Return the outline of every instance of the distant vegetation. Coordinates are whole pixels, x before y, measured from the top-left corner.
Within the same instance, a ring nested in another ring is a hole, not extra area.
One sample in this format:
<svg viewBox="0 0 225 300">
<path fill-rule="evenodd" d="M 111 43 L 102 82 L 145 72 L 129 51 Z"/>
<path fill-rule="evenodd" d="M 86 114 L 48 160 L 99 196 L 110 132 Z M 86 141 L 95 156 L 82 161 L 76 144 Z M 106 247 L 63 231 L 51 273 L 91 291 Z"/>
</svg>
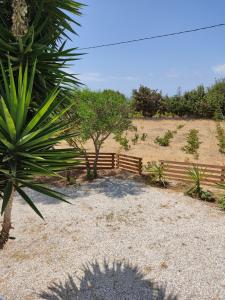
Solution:
<svg viewBox="0 0 225 300">
<path fill-rule="evenodd" d="M 207 88 L 201 85 L 194 89 L 186 92 L 182 94 L 180 91 L 175 95 L 170 97 L 168 96 L 163 96 L 161 91 L 155 90 L 141 85 L 138 89 L 133 90 L 132 99 L 132 103 L 136 112 L 140 113 L 145 117 L 153 117 L 172 116 L 202 118 L 207 118 L 219 120 L 223 119 L 225 114 L 225 79 L 223 79 L 214 83 L 211 87 Z"/>
</svg>

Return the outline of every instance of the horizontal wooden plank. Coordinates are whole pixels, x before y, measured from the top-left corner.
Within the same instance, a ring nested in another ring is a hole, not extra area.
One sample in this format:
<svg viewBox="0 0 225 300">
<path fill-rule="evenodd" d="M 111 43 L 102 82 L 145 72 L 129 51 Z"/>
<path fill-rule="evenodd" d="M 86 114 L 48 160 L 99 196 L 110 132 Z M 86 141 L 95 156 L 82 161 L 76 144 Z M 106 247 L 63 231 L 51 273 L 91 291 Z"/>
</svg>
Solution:
<svg viewBox="0 0 225 300">
<path fill-rule="evenodd" d="M 183 170 L 183 172 L 186 172 L 191 169 L 191 167 L 183 166 L 169 165 L 165 165 L 165 170 Z M 200 167 L 199 170 L 204 172 L 205 173 L 220 174 L 221 174 L 221 170 L 217 169 L 208 169 L 207 167 L 207 169 Z"/>
<path fill-rule="evenodd" d="M 109 152 L 100 152 L 99 155 L 105 155 L 103 156 L 108 155 L 115 155 L 115 153 Z M 95 152 L 87 152 L 88 155 L 95 155 Z"/>
<path fill-rule="evenodd" d="M 135 163 L 132 163 L 124 161 L 120 161 L 118 162 L 119 166 L 122 165 L 127 165 L 132 167 L 139 168 L 139 164 Z"/>
<path fill-rule="evenodd" d="M 176 170 L 166 169 L 165 172 L 167 174 L 175 174 L 188 175 L 187 172 L 180 171 Z M 212 178 L 216 179 L 221 180 L 221 176 L 216 175 L 212 174 L 209 174 L 205 173 L 203 177 L 206 178 Z"/>
<path fill-rule="evenodd" d="M 118 160 L 121 161 L 126 161 L 124 162 L 128 161 L 127 162 L 139 163 L 139 159 L 136 159 L 124 157 L 119 157 Z"/>
<path fill-rule="evenodd" d="M 190 177 L 185 176 L 169 174 L 167 175 L 166 173 L 165 176 L 166 178 L 175 179 L 185 180 L 190 182 L 194 182 L 190 179 L 188 178 Z M 217 180 L 208 179 L 204 179 L 203 181 L 202 179 L 202 184 L 209 183 L 207 182 L 212 183 L 216 184 L 221 182 Z"/>
<path fill-rule="evenodd" d="M 170 161 L 164 160 L 160 160 L 160 162 L 162 162 L 166 164 L 181 165 L 192 166 L 197 166 L 204 167 L 220 169 L 224 168 L 225 170 L 225 166 L 213 165 L 205 164 L 197 163 L 191 162 L 193 163 L 185 162 Z"/>
<path fill-rule="evenodd" d="M 118 167 L 120 168 L 132 170 L 138 172 L 141 170 L 138 168 L 133 167 L 125 165 L 124 166 L 123 164 Z"/>
<path fill-rule="evenodd" d="M 142 159 L 142 158 L 134 156 L 123 154 L 118 154 L 119 156 L 124 157 L 137 159 L 140 160 L 138 159 Z"/>
</svg>

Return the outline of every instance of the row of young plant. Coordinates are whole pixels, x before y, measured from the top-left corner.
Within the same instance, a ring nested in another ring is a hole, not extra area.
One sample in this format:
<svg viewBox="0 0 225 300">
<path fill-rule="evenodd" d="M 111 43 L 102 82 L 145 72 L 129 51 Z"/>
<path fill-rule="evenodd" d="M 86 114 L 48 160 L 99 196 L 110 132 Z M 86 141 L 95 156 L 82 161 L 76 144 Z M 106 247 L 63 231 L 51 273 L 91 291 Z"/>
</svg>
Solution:
<svg viewBox="0 0 225 300">
<path fill-rule="evenodd" d="M 186 144 L 185 146 L 181 148 L 185 153 L 194 155 L 195 158 L 198 159 L 198 150 L 201 143 L 200 143 L 198 135 L 199 131 L 195 129 L 191 129 L 188 133 L 186 137 Z M 171 141 L 174 137 L 175 134 L 177 134 L 177 130 L 183 128 L 184 125 L 179 125 L 175 131 L 167 130 L 165 134 L 162 136 L 157 136 L 154 142 L 159 145 L 164 147 L 168 147 L 169 146 Z"/>
<path fill-rule="evenodd" d="M 181 148 L 185 153 L 194 155 L 195 159 L 198 159 L 199 156 L 198 151 L 199 148 L 201 143 L 199 139 L 199 131 L 195 129 L 191 129 L 188 133 L 186 137 L 186 144 L 185 146 Z M 177 130 L 173 131 L 169 130 L 167 130 L 165 134 L 162 136 L 157 136 L 155 140 L 155 143 L 160 145 L 161 146 L 165 147 L 169 146 L 171 141 L 174 137 L 174 136 L 177 132 Z M 218 122 L 216 126 L 216 129 L 217 133 L 216 137 L 218 141 L 219 152 L 225 154 L 225 131 L 220 122 Z M 183 126 L 184 125 L 180 125 L 176 128 L 179 129 L 183 127 Z"/>
<path fill-rule="evenodd" d="M 198 199 L 211 202 L 217 202 L 220 207 L 225 210 L 225 193 L 221 196 L 214 195 L 211 191 L 203 189 L 202 184 L 206 176 L 204 170 L 196 166 L 194 166 L 187 170 L 187 174 L 189 178 L 191 183 L 192 183 L 188 190 L 185 191 L 185 194 Z M 145 169 L 149 176 L 149 180 L 151 184 L 157 185 L 157 186 L 166 188 L 170 185 L 166 177 L 166 166 L 163 164 L 154 161 L 152 162 L 148 162 Z M 225 191 L 225 184 L 217 184 L 216 186 L 221 189 Z"/>
</svg>

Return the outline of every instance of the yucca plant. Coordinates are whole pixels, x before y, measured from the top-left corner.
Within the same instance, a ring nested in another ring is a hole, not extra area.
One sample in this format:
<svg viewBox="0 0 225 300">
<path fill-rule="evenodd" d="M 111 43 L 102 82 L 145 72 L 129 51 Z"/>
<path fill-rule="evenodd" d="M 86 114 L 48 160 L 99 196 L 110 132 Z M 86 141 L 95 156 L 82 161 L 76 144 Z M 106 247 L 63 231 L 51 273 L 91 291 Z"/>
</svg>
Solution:
<svg viewBox="0 0 225 300">
<path fill-rule="evenodd" d="M 145 168 L 145 169 L 149 174 L 151 182 L 153 182 L 158 184 L 161 186 L 166 187 L 168 183 L 165 178 L 165 171 L 166 167 L 164 164 L 153 161 L 154 162 L 148 162 L 146 167 Z"/>
<path fill-rule="evenodd" d="M 193 185 L 188 189 L 187 194 L 191 195 L 195 195 L 199 198 L 201 198 L 202 189 L 201 185 L 202 181 L 205 177 L 205 173 L 204 170 L 198 168 L 200 167 L 197 166 L 193 166 L 192 168 L 188 169 L 188 171 L 187 173 L 189 177 L 193 183 Z"/>
<path fill-rule="evenodd" d="M 57 88 L 52 91 L 33 116 L 29 116 L 29 110 L 32 100 L 32 91 L 35 73 L 35 64 L 31 73 L 28 72 L 28 63 L 25 69 L 20 66 L 19 71 L 18 81 L 15 81 L 10 62 L 8 66 L 9 73 L 5 72 L 3 66 L 1 65 L 2 76 L 5 82 L 1 87 L 0 110 L 0 192 L 2 200 L 1 214 L 3 215 L 3 220 L 2 229 L 0 235 L 0 248 L 3 248 L 3 246 L 8 239 L 11 226 L 11 215 L 14 192 L 16 191 L 39 216 L 43 218 L 41 213 L 30 198 L 25 187 L 49 196 L 63 201 L 67 201 L 64 195 L 39 183 L 34 179 L 39 176 L 59 176 L 57 172 L 65 170 L 77 163 L 75 150 L 67 149 L 55 149 L 54 146 L 59 142 L 70 137 L 74 134 L 63 134 L 69 123 L 62 120 L 62 116 L 66 113 L 69 108 L 63 110 L 57 114 L 53 114 L 60 104 L 57 100 L 57 96 L 59 92 Z"/>
<path fill-rule="evenodd" d="M 186 194 L 190 195 L 190 196 L 198 198 L 202 200 L 209 201 L 215 201 L 215 199 L 213 195 L 210 191 L 207 191 L 203 190 L 202 186 L 202 182 L 205 178 L 206 177 L 205 172 L 202 168 L 201 170 L 198 166 L 193 166 L 192 168 L 188 170 L 188 175 L 193 183 L 193 185 L 187 190 Z"/>
<path fill-rule="evenodd" d="M 32 69 L 33 63 L 37 58 L 36 75 L 37 80 L 34 83 L 33 95 L 35 99 L 32 106 L 35 106 L 35 102 L 44 99 L 59 83 L 63 78 L 63 83 L 60 87 L 61 92 L 59 96 L 63 96 L 67 91 L 71 85 L 77 85 L 79 82 L 76 76 L 67 71 L 71 63 L 78 59 L 80 54 L 75 48 L 70 48 L 66 45 L 66 41 L 71 38 L 71 34 L 76 34 L 74 29 L 78 24 L 77 19 L 81 14 L 82 4 L 73 0 L 11 0 L 0 0 L 0 48 L 1 58 L 4 68 L 7 69 L 8 65 L 8 58 L 10 58 L 14 70 L 18 70 L 21 64 L 25 67 L 27 60 L 29 64 L 29 69 Z M 0 74 L 0 85 L 3 78 Z M 14 76 L 18 76 L 17 71 Z"/>
</svg>

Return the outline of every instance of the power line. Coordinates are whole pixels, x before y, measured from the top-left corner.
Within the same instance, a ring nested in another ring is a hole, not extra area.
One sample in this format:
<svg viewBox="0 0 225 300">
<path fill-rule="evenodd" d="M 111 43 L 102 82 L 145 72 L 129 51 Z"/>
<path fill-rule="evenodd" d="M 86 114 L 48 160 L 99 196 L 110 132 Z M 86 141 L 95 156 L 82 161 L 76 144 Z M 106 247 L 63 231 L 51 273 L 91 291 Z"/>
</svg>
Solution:
<svg viewBox="0 0 225 300">
<path fill-rule="evenodd" d="M 142 41 L 155 39 L 173 36 L 180 35 L 188 33 L 195 32 L 199 31 L 206 30 L 223 26 L 225 26 L 225 23 L 220 23 L 222 24 L 217 24 L 204 27 L 196 28 L 193 29 L 176 32 L 158 35 L 152 36 L 136 39 L 131 40 L 123 41 L 112 43 L 96 45 L 82 48 L 78 49 L 80 50 L 86 50 L 99 48 L 108 47 L 125 44 L 133 43 Z"/>
</svg>

